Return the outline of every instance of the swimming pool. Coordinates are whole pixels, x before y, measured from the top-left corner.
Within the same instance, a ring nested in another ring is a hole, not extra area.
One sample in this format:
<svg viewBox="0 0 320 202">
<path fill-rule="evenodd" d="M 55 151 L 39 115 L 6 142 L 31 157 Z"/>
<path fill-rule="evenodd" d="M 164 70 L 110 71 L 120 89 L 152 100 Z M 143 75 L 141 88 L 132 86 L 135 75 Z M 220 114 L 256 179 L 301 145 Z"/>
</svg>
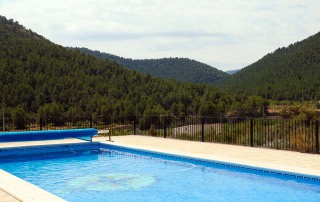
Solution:
<svg viewBox="0 0 320 202">
<path fill-rule="evenodd" d="M 320 196 L 320 177 L 277 172 L 231 164 L 226 164 L 212 161 L 139 150 L 99 143 L 84 143 L 79 144 L 27 147 L 0 150 L 0 168 L 36 185 L 68 201 L 199 201 L 318 201 Z"/>
</svg>

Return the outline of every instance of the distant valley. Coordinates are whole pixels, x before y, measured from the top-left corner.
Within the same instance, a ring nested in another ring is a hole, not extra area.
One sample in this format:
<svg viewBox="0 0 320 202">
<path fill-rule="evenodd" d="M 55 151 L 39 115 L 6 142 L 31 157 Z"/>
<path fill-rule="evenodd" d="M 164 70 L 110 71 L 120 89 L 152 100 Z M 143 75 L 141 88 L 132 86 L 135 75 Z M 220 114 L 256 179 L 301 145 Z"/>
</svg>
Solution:
<svg viewBox="0 0 320 202">
<path fill-rule="evenodd" d="M 231 75 L 235 74 L 242 69 L 237 69 L 235 70 L 230 70 L 225 72 L 230 75 Z"/>
</svg>

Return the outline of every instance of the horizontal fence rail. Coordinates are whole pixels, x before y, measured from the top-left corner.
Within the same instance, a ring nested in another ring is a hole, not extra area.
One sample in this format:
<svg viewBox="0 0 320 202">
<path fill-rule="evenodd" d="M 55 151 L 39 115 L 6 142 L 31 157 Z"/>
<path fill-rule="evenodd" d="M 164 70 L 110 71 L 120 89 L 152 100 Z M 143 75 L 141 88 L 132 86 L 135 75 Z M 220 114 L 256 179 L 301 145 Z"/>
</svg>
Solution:
<svg viewBox="0 0 320 202">
<path fill-rule="evenodd" d="M 238 145 L 296 151 L 311 153 L 319 153 L 319 120 L 308 121 L 304 120 L 287 120 L 240 118 L 212 117 L 196 116 L 140 116 L 110 117 L 51 117 L 41 118 L 29 117 L 21 120 L 7 119 L 4 120 L 0 118 L 0 131 L 7 131 L 44 130 L 72 129 L 81 128 L 95 128 L 99 130 L 101 135 L 110 135 L 114 136 L 121 135 L 133 135 L 137 134 L 141 135 L 176 139 L 229 144 Z"/>
</svg>

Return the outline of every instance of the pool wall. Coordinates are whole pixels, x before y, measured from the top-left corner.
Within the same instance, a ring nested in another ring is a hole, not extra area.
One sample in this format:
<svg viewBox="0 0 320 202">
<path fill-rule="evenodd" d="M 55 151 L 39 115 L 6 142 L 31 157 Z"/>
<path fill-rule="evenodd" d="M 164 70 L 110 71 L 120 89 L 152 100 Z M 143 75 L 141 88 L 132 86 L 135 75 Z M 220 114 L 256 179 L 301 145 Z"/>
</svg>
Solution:
<svg viewBox="0 0 320 202">
<path fill-rule="evenodd" d="M 164 152 L 153 151 L 146 149 L 136 148 L 125 146 L 117 145 L 101 142 L 101 144 L 108 145 L 108 149 L 112 149 L 119 150 L 119 149 L 125 152 L 135 152 L 142 155 L 151 154 L 160 157 L 170 157 L 176 160 L 188 161 L 192 161 L 192 163 L 210 164 L 232 169 L 233 170 L 239 170 L 243 172 L 247 172 L 254 173 L 271 176 L 280 177 L 285 177 L 298 179 L 303 180 L 308 180 L 314 182 L 320 182 L 320 176 L 300 173 L 273 169 L 243 164 L 224 161 L 218 160 L 214 160 L 198 157 L 189 156 L 170 153 Z"/>
<path fill-rule="evenodd" d="M 227 161 L 215 160 L 199 157 L 190 156 L 150 150 L 126 146 L 111 144 L 113 143 L 99 142 L 89 142 L 91 143 L 81 142 L 83 143 L 59 144 L 54 145 L 30 146 L 16 147 L 4 148 L 0 149 L 0 157 L 9 156 L 13 158 L 16 155 L 41 154 L 45 154 L 49 153 L 58 152 L 87 149 L 104 148 L 110 149 L 119 150 L 123 152 L 128 152 L 133 153 L 139 155 L 145 155 L 157 157 L 162 158 L 170 158 L 174 160 L 183 161 L 192 161 L 193 163 L 210 164 L 244 172 L 257 173 L 264 175 L 270 175 L 282 177 L 296 178 L 297 179 L 314 181 L 315 182 L 320 182 L 320 176 L 289 171 L 272 169 L 263 167 L 254 166 L 238 163 L 229 162 Z"/>
</svg>

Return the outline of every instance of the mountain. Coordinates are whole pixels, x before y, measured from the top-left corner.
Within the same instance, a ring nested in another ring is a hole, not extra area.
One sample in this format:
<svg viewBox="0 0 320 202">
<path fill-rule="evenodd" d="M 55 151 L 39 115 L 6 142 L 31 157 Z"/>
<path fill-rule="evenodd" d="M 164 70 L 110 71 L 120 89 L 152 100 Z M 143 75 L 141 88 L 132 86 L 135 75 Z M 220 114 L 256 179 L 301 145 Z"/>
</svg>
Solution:
<svg viewBox="0 0 320 202">
<path fill-rule="evenodd" d="M 232 70 L 226 71 L 227 74 L 232 75 L 238 72 L 239 71 L 241 70 L 239 69 L 235 69 L 237 70 Z"/>
<path fill-rule="evenodd" d="M 292 44 L 287 47 L 279 48 L 272 53 L 266 55 L 256 62 L 242 69 L 224 80 L 217 81 L 216 86 L 233 93 L 249 95 L 259 95 L 267 99 L 282 100 L 320 99 L 320 32 L 304 40 Z"/>
<path fill-rule="evenodd" d="M 88 116 L 95 115 L 104 117 L 110 115 L 118 116 L 123 115 L 146 115 L 169 114 L 183 115 L 188 114 L 212 114 L 225 112 L 232 102 L 232 97 L 208 85 L 202 84 L 191 84 L 157 78 L 128 69 L 112 61 L 97 58 L 76 50 L 70 50 L 51 42 L 40 35 L 29 30 L 13 20 L 0 16 L 0 87 L 1 91 L 0 98 L 1 106 L 5 107 L 6 117 L 14 117 L 22 111 L 28 114 L 37 114 L 41 116 Z"/>
<path fill-rule="evenodd" d="M 218 80 L 226 77 L 228 75 L 226 73 L 203 63 L 198 62 L 198 61 L 185 58 L 174 58 L 152 59 L 148 59 L 138 60 L 128 59 L 110 54 L 97 51 L 93 51 L 89 49 L 85 48 L 74 48 L 88 54 L 101 58 L 111 60 L 123 65 L 133 70 L 143 73 L 150 74 L 151 76 L 163 78 L 168 79 L 173 79 L 184 82 L 212 84 Z"/>
</svg>

